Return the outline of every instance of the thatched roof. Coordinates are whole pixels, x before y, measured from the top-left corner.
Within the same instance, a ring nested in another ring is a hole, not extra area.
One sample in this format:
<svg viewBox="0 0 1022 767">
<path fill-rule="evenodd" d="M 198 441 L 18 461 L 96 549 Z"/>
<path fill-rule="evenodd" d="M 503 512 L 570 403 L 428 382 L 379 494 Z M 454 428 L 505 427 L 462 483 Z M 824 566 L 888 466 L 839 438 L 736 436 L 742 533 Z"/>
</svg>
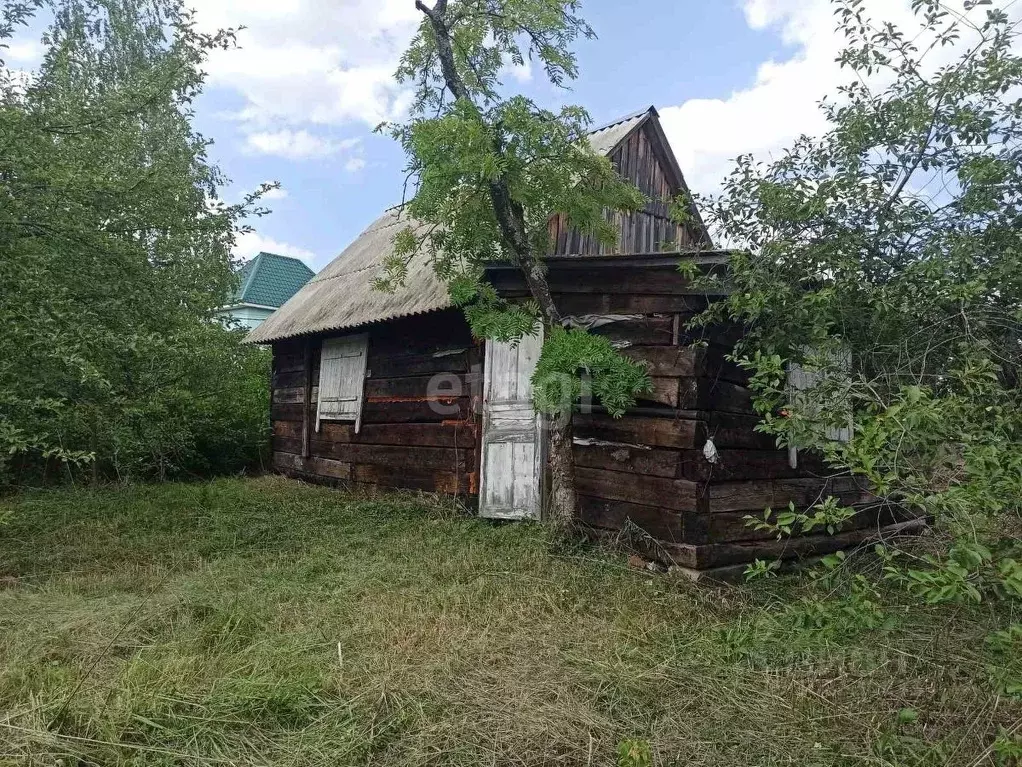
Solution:
<svg viewBox="0 0 1022 767">
<path fill-rule="evenodd" d="M 418 223 L 402 214 L 399 208 L 392 208 L 383 214 L 322 271 L 258 327 L 249 333 L 246 340 L 252 343 L 268 343 L 297 336 L 342 330 L 376 322 L 448 308 L 452 305 L 445 285 L 438 279 L 425 255 L 412 259 L 404 285 L 392 294 L 373 289 L 373 281 L 380 276 L 383 262 L 393 251 L 393 237 L 403 227 Z M 651 107 L 591 131 L 590 142 L 596 152 L 608 156 L 637 127 L 657 111 Z"/>
</svg>

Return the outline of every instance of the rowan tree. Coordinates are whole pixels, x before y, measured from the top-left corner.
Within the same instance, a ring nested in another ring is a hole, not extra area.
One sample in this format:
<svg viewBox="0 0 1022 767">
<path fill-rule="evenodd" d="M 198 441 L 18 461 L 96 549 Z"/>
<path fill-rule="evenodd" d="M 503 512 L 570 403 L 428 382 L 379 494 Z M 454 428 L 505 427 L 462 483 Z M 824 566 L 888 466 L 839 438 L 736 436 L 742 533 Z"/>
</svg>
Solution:
<svg viewBox="0 0 1022 767">
<path fill-rule="evenodd" d="M 593 38 L 593 31 L 578 14 L 578 0 L 434 0 L 430 6 L 420 0 L 416 4 L 423 17 L 418 33 L 402 59 L 397 79 L 415 89 L 409 122 L 391 129 L 406 151 L 412 192 L 405 211 L 421 225 L 401 232 L 381 288 L 401 283 L 409 258 L 426 257 L 447 283 L 456 304 L 463 306 L 475 335 L 508 342 L 543 327 L 544 343 L 534 382 L 536 407 L 550 415 L 551 521 L 560 528 L 570 528 L 576 512 L 571 419 L 575 399 L 585 389 L 618 416 L 649 383 L 645 370 L 622 357 L 605 340 L 565 327 L 548 285 L 543 258 L 551 250 L 547 225 L 552 214 L 566 214 L 572 226 L 611 244 L 618 235 L 606 211 L 634 211 L 645 202 L 637 189 L 620 178 L 608 160 L 593 151 L 586 140 L 591 119 L 578 105 L 551 112 L 523 95 L 507 95 L 500 78 L 509 65 L 537 64 L 554 85 L 562 85 L 579 75 L 572 45 L 580 38 Z M 519 266 L 531 293 L 530 302 L 512 305 L 501 299 L 481 278 L 486 263 L 501 260 Z"/>
</svg>

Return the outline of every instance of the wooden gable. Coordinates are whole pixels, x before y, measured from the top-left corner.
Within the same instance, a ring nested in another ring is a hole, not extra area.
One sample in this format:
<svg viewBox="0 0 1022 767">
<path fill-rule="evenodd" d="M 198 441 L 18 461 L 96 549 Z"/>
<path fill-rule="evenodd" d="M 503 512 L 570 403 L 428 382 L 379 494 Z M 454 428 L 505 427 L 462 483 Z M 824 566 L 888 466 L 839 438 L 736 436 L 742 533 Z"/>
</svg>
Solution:
<svg viewBox="0 0 1022 767">
<path fill-rule="evenodd" d="M 680 194 L 688 192 L 683 176 L 660 124 L 656 111 L 651 109 L 646 117 L 608 153 L 608 157 L 621 175 L 635 184 L 648 199 L 645 208 L 630 215 L 608 212 L 607 217 L 616 220 L 619 236 L 615 247 L 606 246 L 572 228 L 564 214 L 552 217 L 549 225 L 553 255 L 632 255 L 674 252 L 699 248 L 712 248 L 712 242 L 694 206 L 692 210 L 694 221 L 681 227 L 670 219 L 672 201 Z"/>
</svg>

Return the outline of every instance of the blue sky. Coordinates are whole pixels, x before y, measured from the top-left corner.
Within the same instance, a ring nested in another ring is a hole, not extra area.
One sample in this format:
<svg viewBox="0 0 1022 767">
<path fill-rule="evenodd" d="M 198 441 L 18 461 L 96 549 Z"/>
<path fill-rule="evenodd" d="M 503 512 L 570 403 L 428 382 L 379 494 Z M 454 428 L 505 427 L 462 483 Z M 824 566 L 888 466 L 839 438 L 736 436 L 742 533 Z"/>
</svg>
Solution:
<svg viewBox="0 0 1022 767">
<path fill-rule="evenodd" d="M 210 153 L 234 182 L 224 193 L 232 201 L 264 181 L 280 181 L 283 190 L 267 203 L 273 214 L 253 221 L 256 231 L 240 238 L 236 254 L 247 258 L 262 250 L 299 256 L 319 271 L 384 209 L 400 200 L 404 158 L 391 139 L 371 133 L 378 121 L 400 116 L 408 97 L 391 79 L 394 68 L 420 17 L 412 0 L 190 0 L 203 28 L 246 27 L 238 36 L 240 49 L 216 53 L 208 63 L 208 88 L 198 104 L 198 128 L 216 142 Z M 848 78 L 833 61 L 840 44 L 829 0 L 583 0 L 582 12 L 599 36 L 578 46 L 581 75 L 569 93 L 549 86 L 540 71 L 512 70 L 505 82 L 549 106 L 575 102 L 586 107 L 597 124 L 655 104 L 691 189 L 712 194 L 736 155 L 750 152 L 765 159 L 802 133 L 817 134 L 826 127 L 815 104 Z M 911 28 L 910 0 L 864 0 L 872 15 Z M 13 65 L 31 66 L 39 45 L 16 40 L 7 57 Z"/>
<path fill-rule="evenodd" d="M 245 92 L 259 86 L 245 82 L 242 74 L 219 77 L 215 68 L 210 86 L 200 106 L 200 128 L 217 141 L 212 154 L 241 190 L 265 180 L 279 180 L 287 196 L 269 201 L 273 214 L 254 222 L 258 232 L 241 243 L 246 255 L 257 249 L 285 250 L 306 258 L 316 270 L 321 268 L 383 210 L 400 199 L 404 156 L 390 139 L 371 133 L 371 122 L 383 113 L 306 119 L 299 113 L 273 116 L 255 135 L 268 134 L 255 142 L 249 138 L 259 118 L 238 120 L 238 113 L 254 105 Z M 796 48 L 783 40 L 778 28 L 751 28 L 743 2 L 683 0 L 640 0 L 625 14 L 619 0 L 587 0 L 583 13 L 599 37 L 578 46 L 581 75 L 568 93 L 547 85 L 540 71 L 511 73 L 507 82 L 546 104 L 577 103 L 586 107 L 598 124 L 652 104 L 660 108 L 680 105 L 693 99 L 723 99 L 755 82 L 761 62 L 794 55 Z M 252 24 L 251 14 L 239 8 L 239 15 L 256 33 L 250 44 L 257 45 L 263 29 Z M 310 94 L 306 109 L 314 110 L 319 103 L 318 94 Z M 232 23 L 229 9 L 224 9 L 218 23 Z M 310 136 L 331 143 L 317 149 Z M 248 50 L 223 55 L 247 58 Z M 386 34 L 386 23 L 377 23 L 377 33 Z M 301 42 L 302 28 L 290 32 Z M 362 53 L 371 62 L 375 50 Z M 269 45 L 288 44 L 279 37 Z M 309 45 L 321 44 L 317 38 L 309 37 Z M 250 47 L 243 32 L 242 47 Z"/>
</svg>

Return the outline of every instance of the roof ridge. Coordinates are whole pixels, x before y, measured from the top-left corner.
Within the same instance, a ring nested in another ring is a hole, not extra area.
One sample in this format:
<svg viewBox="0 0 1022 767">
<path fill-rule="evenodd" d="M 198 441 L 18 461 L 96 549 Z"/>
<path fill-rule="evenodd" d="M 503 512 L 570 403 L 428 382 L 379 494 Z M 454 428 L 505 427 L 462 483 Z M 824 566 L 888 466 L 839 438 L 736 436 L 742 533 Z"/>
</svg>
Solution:
<svg viewBox="0 0 1022 767">
<path fill-rule="evenodd" d="M 619 118 L 593 129 L 589 130 L 590 135 L 604 131 L 631 120 L 636 119 L 651 112 L 659 116 L 654 104 L 649 107 Z"/>
<path fill-rule="evenodd" d="M 299 264 L 311 272 L 313 270 L 301 258 L 284 254 L 270 252 L 268 251 L 260 251 L 256 257 L 267 256 L 291 262 L 294 262 Z"/>
<path fill-rule="evenodd" d="M 242 301 L 246 298 L 246 294 L 254 282 L 254 278 L 259 269 L 262 264 L 262 258 L 263 252 L 258 252 L 253 258 L 251 262 L 252 265 L 238 293 L 238 299 Z"/>
</svg>

